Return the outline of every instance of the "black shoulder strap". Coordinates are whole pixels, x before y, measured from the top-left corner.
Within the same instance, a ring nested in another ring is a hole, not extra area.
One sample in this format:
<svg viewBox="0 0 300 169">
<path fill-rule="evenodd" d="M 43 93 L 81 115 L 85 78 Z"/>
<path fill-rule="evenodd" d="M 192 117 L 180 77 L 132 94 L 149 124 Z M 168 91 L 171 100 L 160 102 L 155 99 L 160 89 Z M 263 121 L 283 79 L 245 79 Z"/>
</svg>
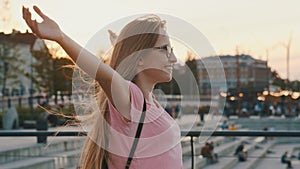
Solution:
<svg viewBox="0 0 300 169">
<path fill-rule="evenodd" d="M 146 108 L 146 102 L 144 98 L 143 109 L 143 111 L 141 116 L 140 119 L 137 131 L 135 137 L 130 153 L 126 164 L 125 169 L 129 169 L 129 167 L 133 158 L 135 150 L 136 150 L 139 138 L 142 130 L 143 124 L 145 118 Z"/>
</svg>

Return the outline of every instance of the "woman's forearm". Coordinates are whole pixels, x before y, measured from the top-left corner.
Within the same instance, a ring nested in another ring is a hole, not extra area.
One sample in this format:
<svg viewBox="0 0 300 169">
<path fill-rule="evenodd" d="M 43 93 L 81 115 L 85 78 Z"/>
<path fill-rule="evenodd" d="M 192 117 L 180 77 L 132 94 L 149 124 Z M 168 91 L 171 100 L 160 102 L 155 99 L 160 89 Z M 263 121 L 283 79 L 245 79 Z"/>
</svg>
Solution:
<svg viewBox="0 0 300 169">
<path fill-rule="evenodd" d="M 109 67 L 109 66 L 105 64 L 96 56 L 84 48 L 75 41 L 69 37 L 69 36 L 64 33 L 62 33 L 61 37 L 57 41 L 71 58 L 79 67 L 93 78 L 97 80 L 111 80 L 111 78 L 114 72 L 114 70 Z"/>
</svg>

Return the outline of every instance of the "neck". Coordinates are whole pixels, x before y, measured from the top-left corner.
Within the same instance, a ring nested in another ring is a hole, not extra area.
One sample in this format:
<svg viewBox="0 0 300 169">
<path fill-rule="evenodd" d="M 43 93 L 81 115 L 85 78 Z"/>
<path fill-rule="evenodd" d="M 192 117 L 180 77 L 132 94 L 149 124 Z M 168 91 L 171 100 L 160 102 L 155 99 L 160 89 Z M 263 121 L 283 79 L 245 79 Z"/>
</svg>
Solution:
<svg viewBox="0 0 300 169">
<path fill-rule="evenodd" d="M 137 76 L 134 80 L 135 83 L 141 90 L 145 99 L 150 102 L 153 102 L 152 93 L 153 90 L 156 83 L 151 81 L 150 80 L 145 78 L 141 78 L 140 76 Z"/>
</svg>

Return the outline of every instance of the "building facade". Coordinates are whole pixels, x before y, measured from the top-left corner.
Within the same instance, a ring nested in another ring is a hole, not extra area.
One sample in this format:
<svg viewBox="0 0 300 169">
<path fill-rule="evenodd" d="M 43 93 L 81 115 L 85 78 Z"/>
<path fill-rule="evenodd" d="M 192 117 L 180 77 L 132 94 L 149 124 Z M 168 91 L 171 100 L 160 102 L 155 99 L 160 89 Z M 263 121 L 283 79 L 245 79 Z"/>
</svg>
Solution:
<svg viewBox="0 0 300 169">
<path fill-rule="evenodd" d="M 235 90 L 239 86 L 241 91 L 246 88 L 249 90 L 254 89 L 263 89 L 268 87 L 268 82 L 271 75 L 270 70 L 267 66 L 267 62 L 262 60 L 255 59 L 249 55 L 240 55 L 236 56 L 226 55 L 224 56 L 217 56 L 209 57 L 197 60 L 197 67 L 199 72 L 198 76 L 199 82 L 199 87 L 200 93 L 205 95 L 209 95 L 213 92 L 214 93 L 225 91 Z M 221 67 L 215 64 L 216 61 L 220 61 L 222 63 Z M 226 83 L 226 86 L 222 83 L 225 79 Z"/>
<path fill-rule="evenodd" d="M 13 29 L 13 32 L 9 34 L 0 33 L 0 75 L 1 79 L 0 86 L 0 95 L 12 96 L 13 95 L 22 95 L 29 94 L 30 90 L 33 90 L 34 88 L 31 77 L 34 73 L 31 65 L 37 61 L 33 55 L 33 51 L 45 51 L 45 55 L 51 56 L 48 51 L 48 49 L 45 44 L 43 40 L 36 38 L 33 34 L 28 32 L 22 33 Z"/>
</svg>

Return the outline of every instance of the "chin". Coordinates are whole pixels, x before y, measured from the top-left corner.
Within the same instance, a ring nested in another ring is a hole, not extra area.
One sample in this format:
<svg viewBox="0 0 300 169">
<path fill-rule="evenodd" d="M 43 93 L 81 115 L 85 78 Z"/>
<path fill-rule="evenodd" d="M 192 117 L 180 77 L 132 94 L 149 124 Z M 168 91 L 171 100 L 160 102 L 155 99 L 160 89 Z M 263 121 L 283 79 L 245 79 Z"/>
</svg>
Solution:
<svg viewBox="0 0 300 169">
<path fill-rule="evenodd" d="M 172 76 L 170 76 L 166 81 L 166 82 L 170 82 L 172 80 Z"/>
<path fill-rule="evenodd" d="M 152 70 L 151 73 L 151 75 L 154 81 L 156 81 L 158 83 L 170 82 L 172 79 L 172 73 L 164 71 L 156 70 Z M 148 71 L 149 73 L 151 72 L 149 71 Z"/>
<path fill-rule="evenodd" d="M 172 80 L 172 75 L 167 76 L 161 77 L 159 81 L 160 83 L 169 82 Z"/>
</svg>

